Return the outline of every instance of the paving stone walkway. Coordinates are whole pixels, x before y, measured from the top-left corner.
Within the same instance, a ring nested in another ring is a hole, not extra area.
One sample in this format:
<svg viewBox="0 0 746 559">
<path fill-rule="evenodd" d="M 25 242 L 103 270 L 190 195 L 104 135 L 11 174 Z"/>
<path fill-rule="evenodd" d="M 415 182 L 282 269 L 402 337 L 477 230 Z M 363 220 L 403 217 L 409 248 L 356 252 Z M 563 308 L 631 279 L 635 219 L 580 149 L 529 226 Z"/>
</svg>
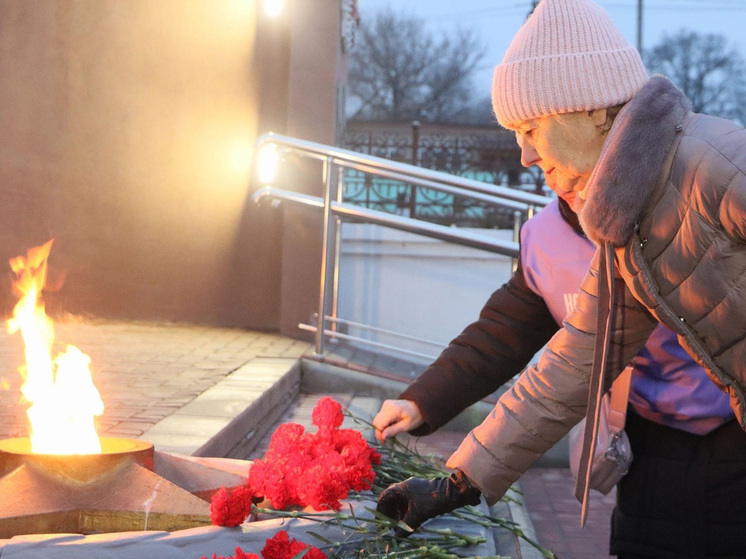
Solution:
<svg viewBox="0 0 746 559">
<path fill-rule="evenodd" d="M 610 520 L 616 497 L 615 488 L 606 496 L 594 491 L 590 492 L 590 513 L 585 527 L 580 529 L 580 513 L 581 507 L 574 495 L 575 480 L 569 468 L 532 468 L 521 477 L 520 485 L 524 492 L 524 501 L 541 544 L 557 554 L 560 559 L 605 559 L 611 557 L 608 553 L 610 532 Z"/>
</svg>

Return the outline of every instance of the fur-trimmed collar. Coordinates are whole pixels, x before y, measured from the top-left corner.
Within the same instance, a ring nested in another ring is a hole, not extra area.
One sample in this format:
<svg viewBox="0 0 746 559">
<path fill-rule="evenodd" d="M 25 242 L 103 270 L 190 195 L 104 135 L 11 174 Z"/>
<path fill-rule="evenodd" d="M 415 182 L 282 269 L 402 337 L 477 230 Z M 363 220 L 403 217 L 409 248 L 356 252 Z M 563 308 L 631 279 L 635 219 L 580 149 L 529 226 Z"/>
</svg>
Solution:
<svg viewBox="0 0 746 559">
<path fill-rule="evenodd" d="M 589 180 L 587 199 L 579 214 L 581 224 L 587 235 L 597 243 L 609 242 L 616 246 L 623 246 L 629 241 L 638 222 L 647 209 L 663 164 L 684 117 L 691 109 L 690 101 L 664 76 L 653 76 L 641 90 L 619 113 L 605 142 L 599 159 Z"/>
</svg>

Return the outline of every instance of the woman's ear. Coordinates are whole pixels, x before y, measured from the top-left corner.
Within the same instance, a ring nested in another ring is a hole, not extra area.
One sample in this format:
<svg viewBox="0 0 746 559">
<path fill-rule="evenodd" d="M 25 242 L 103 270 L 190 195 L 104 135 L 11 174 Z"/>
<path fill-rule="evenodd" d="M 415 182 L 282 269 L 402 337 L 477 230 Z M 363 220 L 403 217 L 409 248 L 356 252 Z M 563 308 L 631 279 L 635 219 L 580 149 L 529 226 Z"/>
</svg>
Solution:
<svg viewBox="0 0 746 559">
<path fill-rule="evenodd" d="M 603 109 L 598 109 L 589 111 L 589 116 L 596 127 L 603 133 L 607 132 L 611 129 L 612 120 L 606 108 L 601 108 Z"/>
</svg>

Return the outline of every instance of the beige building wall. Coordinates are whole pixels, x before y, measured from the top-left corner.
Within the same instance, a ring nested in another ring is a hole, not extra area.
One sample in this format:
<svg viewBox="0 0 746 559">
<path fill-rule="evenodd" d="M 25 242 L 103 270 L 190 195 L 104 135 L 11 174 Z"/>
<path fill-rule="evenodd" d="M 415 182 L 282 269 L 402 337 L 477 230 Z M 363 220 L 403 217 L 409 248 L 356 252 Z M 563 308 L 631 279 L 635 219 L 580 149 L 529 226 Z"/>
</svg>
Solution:
<svg viewBox="0 0 746 559">
<path fill-rule="evenodd" d="M 253 145 L 258 135 L 271 129 L 322 141 L 333 140 L 327 130 L 336 110 L 328 93 L 313 98 L 314 116 L 305 115 L 306 107 L 296 107 L 292 91 L 311 90 L 339 73 L 335 56 L 312 59 L 311 64 L 318 64 L 312 84 L 301 84 L 308 76 L 291 77 L 291 67 L 307 72 L 309 63 L 292 43 L 309 44 L 323 34 L 307 22 L 302 29 L 293 24 L 296 14 L 285 14 L 285 20 L 267 21 L 255 0 L 0 0 L 0 267 L 30 247 L 55 238 L 50 261 L 53 279 L 65 276 L 61 289 L 46 296 L 52 310 L 97 317 L 180 321 L 264 329 L 279 329 L 284 289 L 283 250 L 293 250 L 294 241 L 283 232 L 282 215 L 250 204 Z M 0 276 L 0 302 L 6 314 L 12 303 L 9 266 Z M 312 5 L 326 5 L 326 14 L 338 12 L 337 0 L 296 0 L 313 15 Z"/>
</svg>

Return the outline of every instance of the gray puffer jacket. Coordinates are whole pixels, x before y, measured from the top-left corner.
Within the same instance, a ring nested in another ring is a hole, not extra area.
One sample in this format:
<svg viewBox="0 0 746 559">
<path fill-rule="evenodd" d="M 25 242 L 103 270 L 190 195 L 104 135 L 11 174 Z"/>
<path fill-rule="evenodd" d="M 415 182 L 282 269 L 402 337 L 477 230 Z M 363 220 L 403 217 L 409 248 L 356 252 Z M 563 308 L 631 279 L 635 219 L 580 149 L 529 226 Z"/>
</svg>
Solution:
<svg viewBox="0 0 746 559">
<path fill-rule="evenodd" d="M 609 334 L 608 372 L 614 378 L 639 350 L 659 321 L 678 333 L 681 344 L 731 398 L 731 404 L 742 426 L 746 427 L 744 389 L 746 385 L 746 131 L 731 122 L 691 112 L 688 100 L 667 79 L 656 75 L 617 116 L 590 181 L 588 199 L 579 216 L 586 232 L 596 243 L 615 246 L 616 312 Z M 577 308 L 547 346 L 537 366 L 527 370 L 501 399 L 486 420 L 471 432 L 449 460 L 448 466 L 463 470 L 493 504 L 520 475 L 585 415 L 597 328 L 599 250 L 579 293 Z"/>
</svg>

